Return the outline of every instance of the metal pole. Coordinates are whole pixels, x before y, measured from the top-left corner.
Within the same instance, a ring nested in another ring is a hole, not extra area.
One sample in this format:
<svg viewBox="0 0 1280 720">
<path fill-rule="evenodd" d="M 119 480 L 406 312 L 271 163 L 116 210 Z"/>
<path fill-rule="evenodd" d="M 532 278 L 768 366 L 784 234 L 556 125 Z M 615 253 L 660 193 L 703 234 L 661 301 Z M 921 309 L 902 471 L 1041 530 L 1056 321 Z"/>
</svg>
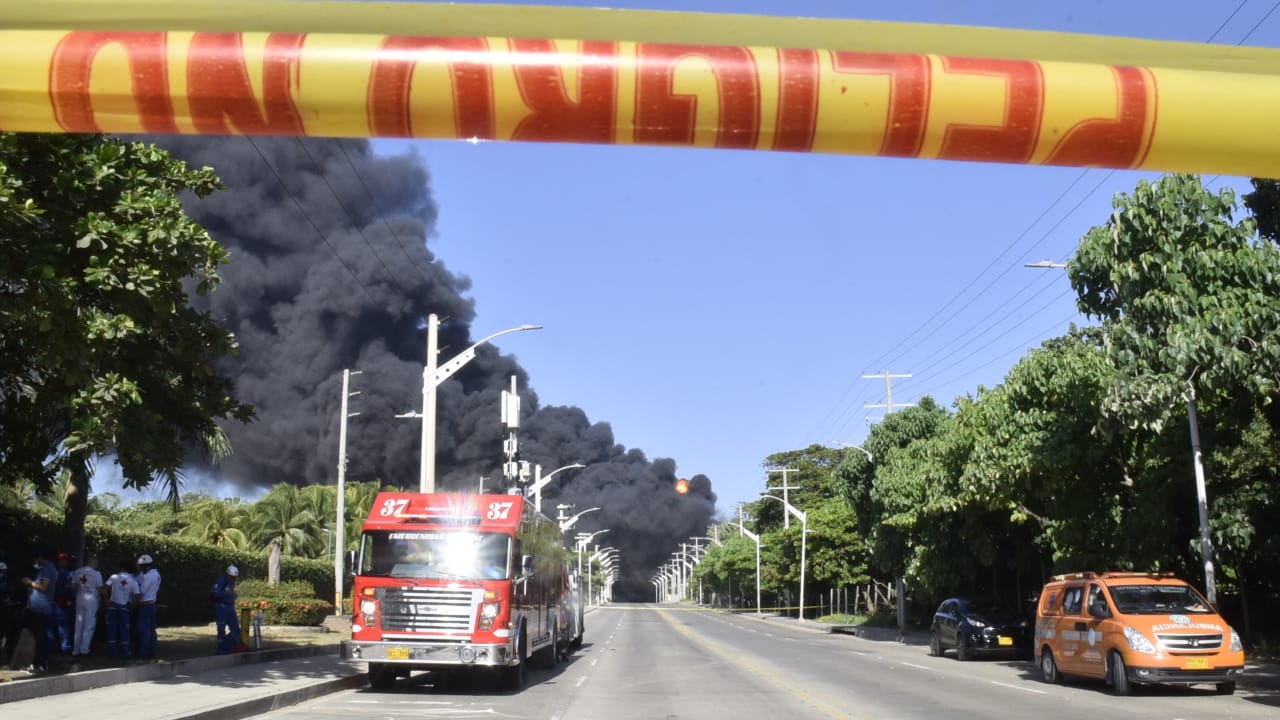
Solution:
<svg viewBox="0 0 1280 720">
<path fill-rule="evenodd" d="M 437 369 L 439 317 L 433 313 L 428 316 L 426 359 L 423 374 L 423 399 L 420 470 L 420 492 L 431 493 L 435 491 L 436 403 L 435 375 Z"/>
<path fill-rule="evenodd" d="M 347 463 L 346 450 L 348 412 L 350 369 L 344 369 L 343 374 L 340 420 L 339 451 L 336 498 L 336 521 L 334 547 L 335 615 L 342 616 L 345 525 L 345 468 Z"/>
<path fill-rule="evenodd" d="M 805 583 L 806 575 L 805 571 L 806 561 L 807 533 L 807 514 L 801 514 L 800 518 L 802 521 L 802 553 L 800 561 L 801 565 L 799 599 L 800 612 L 799 613 L 799 620 L 804 621 L 804 613 Z"/>
<path fill-rule="evenodd" d="M 1187 401 L 1194 466 L 1200 529 L 1202 557 L 1204 566 L 1205 586 L 1209 602 L 1216 605 L 1216 586 L 1214 573 L 1212 541 L 1210 537 L 1207 504 L 1207 494 L 1198 427 L 1194 389 L 1191 387 Z"/>
<path fill-rule="evenodd" d="M 535 480 L 534 484 L 535 492 L 535 510 L 537 513 L 541 513 L 541 468 L 540 464 L 535 464 Z"/>
<path fill-rule="evenodd" d="M 760 557 L 760 543 L 758 537 L 756 540 L 756 606 L 757 614 L 761 614 L 761 587 L 760 580 L 761 576 L 760 571 L 761 564 Z"/>
</svg>

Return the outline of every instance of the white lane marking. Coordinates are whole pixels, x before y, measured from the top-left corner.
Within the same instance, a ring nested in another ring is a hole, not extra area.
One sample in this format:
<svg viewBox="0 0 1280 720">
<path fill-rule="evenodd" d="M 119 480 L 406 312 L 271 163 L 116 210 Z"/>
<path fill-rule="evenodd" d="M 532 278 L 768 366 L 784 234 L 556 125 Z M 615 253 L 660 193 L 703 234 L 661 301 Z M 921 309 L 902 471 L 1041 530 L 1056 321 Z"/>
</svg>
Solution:
<svg viewBox="0 0 1280 720">
<path fill-rule="evenodd" d="M 902 664 L 906 666 L 915 668 L 925 670 L 933 671 L 933 668 L 925 666 L 903 661 Z"/>
<path fill-rule="evenodd" d="M 990 681 L 992 684 L 1012 689 L 1044 695 L 1049 693 L 1046 691 L 1033 688 L 1009 684 L 996 681 Z"/>
<path fill-rule="evenodd" d="M 550 720 L 561 720 L 562 716 L 563 716 L 563 712 L 557 712 L 551 716 Z"/>
<path fill-rule="evenodd" d="M 581 687 L 586 680 L 588 678 L 585 676 L 581 676 L 575 684 L 575 688 Z"/>
<path fill-rule="evenodd" d="M 590 664 L 592 667 L 596 666 L 597 662 L 598 662 L 598 658 L 592 658 L 590 662 Z"/>
<path fill-rule="evenodd" d="M 775 636 L 771 633 L 765 632 L 767 633 L 764 633 L 766 636 L 771 638 Z"/>
</svg>

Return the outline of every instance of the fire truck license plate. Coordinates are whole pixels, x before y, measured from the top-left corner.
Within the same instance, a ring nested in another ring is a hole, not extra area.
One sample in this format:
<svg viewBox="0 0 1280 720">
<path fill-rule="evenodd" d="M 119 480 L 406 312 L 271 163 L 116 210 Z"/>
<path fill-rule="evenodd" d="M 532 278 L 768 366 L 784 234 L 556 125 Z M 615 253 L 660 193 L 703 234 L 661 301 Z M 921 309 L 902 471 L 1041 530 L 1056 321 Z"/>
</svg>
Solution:
<svg viewBox="0 0 1280 720">
<path fill-rule="evenodd" d="M 1190 657 L 1186 658 L 1185 667 L 1187 669 L 1209 669 L 1208 657 Z"/>
<path fill-rule="evenodd" d="M 388 660 L 407 660 L 410 656 L 409 649 L 404 647 L 393 647 L 387 649 L 386 656 Z"/>
</svg>

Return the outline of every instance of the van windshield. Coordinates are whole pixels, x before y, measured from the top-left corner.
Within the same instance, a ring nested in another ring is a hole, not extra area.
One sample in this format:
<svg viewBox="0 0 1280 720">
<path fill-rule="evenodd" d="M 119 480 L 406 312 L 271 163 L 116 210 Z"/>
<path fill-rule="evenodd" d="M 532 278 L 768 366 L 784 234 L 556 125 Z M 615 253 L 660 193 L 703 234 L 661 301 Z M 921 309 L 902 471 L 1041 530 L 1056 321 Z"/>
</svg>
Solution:
<svg viewBox="0 0 1280 720">
<path fill-rule="evenodd" d="M 500 533 L 393 531 L 371 531 L 364 534 L 362 541 L 364 575 L 374 576 L 428 579 L 501 579 L 509 577 L 510 537 Z"/>
<path fill-rule="evenodd" d="M 1214 612 L 1210 606 L 1196 590 L 1186 585 L 1123 585 L 1109 587 L 1116 609 L 1123 614 L 1165 614 L 1176 613 L 1199 614 L 1210 614 Z"/>
</svg>

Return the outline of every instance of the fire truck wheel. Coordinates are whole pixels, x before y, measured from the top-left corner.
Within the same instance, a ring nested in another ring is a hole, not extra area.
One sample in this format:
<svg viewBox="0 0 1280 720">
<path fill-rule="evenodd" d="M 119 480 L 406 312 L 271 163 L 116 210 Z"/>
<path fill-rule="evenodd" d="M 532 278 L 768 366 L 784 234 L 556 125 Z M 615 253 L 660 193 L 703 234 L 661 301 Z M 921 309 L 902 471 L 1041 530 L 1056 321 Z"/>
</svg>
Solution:
<svg viewBox="0 0 1280 720">
<path fill-rule="evenodd" d="M 553 669 L 558 665 L 560 658 L 560 630 L 558 621 L 553 620 L 551 631 L 551 643 L 548 647 L 544 649 L 544 660 L 542 664 L 545 669 Z"/>
<path fill-rule="evenodd" d="M 384 664 L 374 663 L 370 663 L 368 670 L 368 678 L 369 686 L 375 690 L 386 690 L 395 688 L 396 672 L 395 668 Z"/>
<path fill-rule="evenodd" d="M 525 632 L 522 626 L 517 645 L 517 657 L 519 661 L 517 665 L 504 667 L 500 671 L 500 684 L 504 690 L 517 691 L 523 686 L 525 670 L 527 641 Z"/>
</svg>

